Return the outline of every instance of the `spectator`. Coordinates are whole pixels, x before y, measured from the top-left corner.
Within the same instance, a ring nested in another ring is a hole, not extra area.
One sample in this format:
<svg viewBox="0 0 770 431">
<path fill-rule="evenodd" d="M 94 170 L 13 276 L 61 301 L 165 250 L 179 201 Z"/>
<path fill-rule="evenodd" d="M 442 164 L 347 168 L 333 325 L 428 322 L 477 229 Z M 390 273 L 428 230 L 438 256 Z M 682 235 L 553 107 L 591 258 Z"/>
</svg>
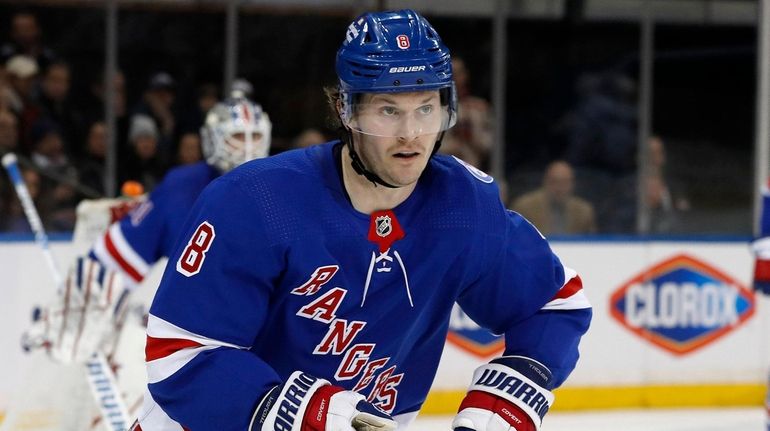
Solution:
<svg viewBox="0 0 770 431">
<path fill-rule="evenodd" d="M 34 89 L 39 69 L 33 58 L 27 56 L 19 55 L 10 58 L 5 64 L 6 77 L 9 87 L 10 93 L 8 102 L 11 109 L 20 114 L 33 97 Z"/>
<path fill-rule="evenodd" d="M 636 88 L 634 80 L 615 72 L 609 72 L 598 75 L 584 75 L 578 82 L 579 101 L 560 123 L 560 131 L 564 133 L 567 144 L 565 159 L 577 170 L 577 177 L 581 179 L 577 189 L 597 208 L 597 222 L 603 232 L 614 233 L 633 233 L 636 227 L 637 189 L 636 172 L 637 128 Z"/>
<path fill-rule="evenodd" d="M 662 176 L 663 184 L 671 198 L 673 207 L 679 211 L 686 211 L 690 209 L 690 203 L 681 187 L 671 176 L 670 172 L 666 169 L 667 159 L 665 145 L 661 137 L 654 135 L 648 139 L 649 153 L 649 157 L 648 161 L 651 167 L 652 173 Z"/>
<path fill-rule="evenodd" d="M 677 215 L 673 206 L 671 196 L 661 175 L 651 173 L 645 176 L 645 198 L 650 217 L 649 233 L 669 233 L 674 230 L 677 223 Z"/>
<path fill-rule="evenodd" d="M 127 157 L 126 169 L 121 176 L 120 184 L 128 180 L 133 180 L 142 184 L 145 190 L 151 191 L 163 176 L 165 166 L 159 151 L 159 132 L 153 119 L 144 115 L 134 115 L 129 133 L 129 142 L 131 151 Z"/>
<path fill-rule="evenodd" d="M 455 56 L 452 60 L 452 65 L 458 100 L 458 117 L 456 125 L 446 132 L 440 152 L 453 155 L 483 170 L 489 170 L 489 156 L 492 144 L 492 114 L 490 104 L 485 100 L 471 94 L 470 83 L 470 74 L 463 59 Z"/>
<path fill-rule="evenodd" d="M 46 116 L 58 124 L 61 129 L 63 138 L 70 149 L 79 154 L 79 148 L 74 143 L 81 141 L 82 137 L 78 133 L 78 125 L 82 122 L 77 117 L 74 109 L 69 99 L 70 87 L 70 68 L 64 61 L 54 61 L 45 70 L 40 83 L 40 91 L 37 102 L 42 110 L 41 114 Z"/>
<path fill-rule="evenodd" d="M 11 110 L 11 103 L 15 93 L 13 91 L 10 86 L 8 75 L 5 68 L 5 63 L 0 63 L 0 111 L 7 110 Z"/>
<path fill-rule="evenodd" d="M 33 96 L 38 74 L 38 67 L 34 60 L 30 57 L 21 55 L 17 55 L 9 59 L 5 65 L 7 78 L 9 85 L 8 100 L 10 109 L 16 114 L 19 121 L 19 135 L 21 148 L 25 153 L 29 153 L 31 149 L 30 135 L 32 126 L 40 115 L 41 111 L 37 104 L 34 103 Z"/>
<path fill-rule="evenodd" d="M 176 165 L 182 165 L 193 164 L 202 160 L 201 140 L 199 134 L 194 132 L 189 132 L 182 135 L 179 140 L 176 158 Z"/>
<path fill-rule="evenodd" d="M 164 72 L 159 72 L 152 76 L 139 104 L 133 110 L 130 122 L 129 129 L 133 129 L 135 120 L 142 117 L 150 118 L 154 123 L 158 133 L 157 141 L 158 147 L 158 151 L 165 156 L 171 151 L 176 129 L 176 117 L 174 112 L 175 90 L 176 84 L 172 76 Z"/>
<path fill-rule="evenodd" d="M 118 153 L 118 160 L 125 161 L 131 152 L 128 143 L 129 128 L 128 125 L 128 118 L 126 106 L 126 84 L 124 75 L 121 71 L 117 71 L 114 77 L 112 88 L 114 99 L 113 107 L 116 119 L 115 129 L 115 141 Z M 82 122 L 81 130 L 88 130 L 94 122 L 103 122 L 105 119 L 105 100 L 106 94 L 104 84 L 104 75 L 98 72 L 90 81 L 89 90 L 81 102 L 80 106 L 77 109 L 79 113 L 78 117 Z"/>
<path fill-rule="evenodd" d="M 666 154 L 663 140 L 658 136 L 651 136 L 648 141 L 648 155 L 649 169 L 645 177 L 645 197 L 650 220 L 649 233 L 669 233 L 680 229 L 680 220 L 682 212 L 689 210 L 690 206 L 688 199 L 682 194 L 673 190 L 672 182 L 668 177 L 666 170 Z"/>
<path fill-rule="evenodd" d="M 314 145 L 323 143 L 329 140 L 318 129 L 312 128 L 308 128 L 304 130 L 292 140 L 292 148 L 305 148 Z"/>
<path fill-rule="evenodd" d="M 183 112 L 183 116 L 180 119 L 180 123 L 179 128 L 181 133 L 184 134 L 191 132 L 197 133 L 203 125 L 206 114 L 219 100 L 219 89 L 214 83 L 204 83 L 198 87 L 196 103 L 191 103 L 188 109 Z"/>
<path fill-rule="evenodd" d="M 597 229 L 594 214 L 594 210 L 590 203 L 574 195 L 574 174 L 570 165 L 564 161 L 555 161 L 548 165 L 543 180 L 541 188 L 520 197 L 512 205 L 512 209 L 518 212 L 533 223 L 544 235 L 587 234 L 595 233 Z"/>
<path fill-rule="evenodd" d="M 45 211 L 49 214 L 48 229 L 55 231 L 68 231 L 74 229 L 75 217 L 75 209 L 78 199 L 75 188 L 78 182 L 77 171 L 70 161 L 65 152 L 60 130 L 57 125 L 47 118 L 42 118 L 33 125 L 31 136 L 33 145 L 31 157 L 34 164 L 46 178 L 42 183 L 41 200 Z"/>
<path fill-rule="evenodd" d="M 55 53 L 49 48 L 44 46 L 42 40 L 42 32 L 36 16 L 32 13 L 27 11 L 23 11 L 15 14 L 11 20 L 10 41 L 4 44 L 0 48 L 0 60 L 4 63 L 13 56 L 18 55 L 24 55 L 33 58 L 40 69 L 45 69 L 56 57 Z"/>
<path fill-rule="evenodd" d="M 105 123 L 101 121 L 95 121 L 89 127 L 85 143 L 84 154 L 81 158 L 78 168 L 81 184 L 93 190 L 104 197 L 105 194 L 104 183 L 105 167 L 106 149 L 107 145 L 106 140 L 107 135 Z"/>
<path fill-rule="evenodd" d="M 16 116 L 9 110 L 0 108 L 0 156 L 1 156 L 8 152 L 17 151 L 18 147 L 18 121 Z"/>
<path fill-rule="evenodd" d="M 2 212 L 0 215 L 0 227 L 4 232 L 19 233 L 31 233 L 32 231 L 21 204 L 15 193 L 14 189 L 10 182 L 5 181 L 1 190 L 0 200 L 2 204 Z M 31 197 L 33 201 L 38 209 L 41 220 L 45 223 L 47 219 L 47 214 L 40 204 L 41 178 L 37 171 L 21 165 L 21 173 Z"/>
</svg>

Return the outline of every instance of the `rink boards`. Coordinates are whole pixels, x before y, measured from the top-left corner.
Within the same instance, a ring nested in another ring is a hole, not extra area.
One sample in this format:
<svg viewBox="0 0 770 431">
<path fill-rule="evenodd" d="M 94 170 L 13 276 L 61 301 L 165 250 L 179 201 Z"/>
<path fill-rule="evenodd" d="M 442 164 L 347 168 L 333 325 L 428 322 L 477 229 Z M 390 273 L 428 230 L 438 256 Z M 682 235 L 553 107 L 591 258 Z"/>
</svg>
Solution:
<svg viewBox="0 0 770 431">
<path fill-rule="evenodd" d="M 759 405 L 763 397 L 770 350 L 767 333 L 770 323 L 762 310 L 768 306 L 764 298 L 755 298 L 750 289 L 753 260 L 746 240 L 712 241 L 644 241 L 622 240 L 581 241 L 553 241 L 553 247 L 564 263 L 580 273 L 586 294 L 595 310 L 591 329 L 581 344 L 581 359 L 570 379 L 557 393 L 554 410 L 618 407 L 665 406 Z M 52 287 L 39 251 L 31 241 L 11 238 L 0 243 L 0 261 L 4 300 L 0 302 L 0 346 L 5 366 L 0 369 L 0 410 L 4 410 L 32 371 L 19 346 L 20 335 L 27 325 L 32 304 L 44 302 Z M 500 353 L 502 342 L 456 315 L 433 388 L 422 413 L 451 413 L 459 403 L 474 368 Z M 68 240 L 53 241 L 52 249 L 61 265 L 70 261 L 75 251 Z M 138 293 L 148 304 L 154 286 L 145 286 Z M 132 378 L 144 380 L 143 367 L 137 366 Z M 160 271 L 157 267 L 146 284 L 156 284 Z"/>
</svg>

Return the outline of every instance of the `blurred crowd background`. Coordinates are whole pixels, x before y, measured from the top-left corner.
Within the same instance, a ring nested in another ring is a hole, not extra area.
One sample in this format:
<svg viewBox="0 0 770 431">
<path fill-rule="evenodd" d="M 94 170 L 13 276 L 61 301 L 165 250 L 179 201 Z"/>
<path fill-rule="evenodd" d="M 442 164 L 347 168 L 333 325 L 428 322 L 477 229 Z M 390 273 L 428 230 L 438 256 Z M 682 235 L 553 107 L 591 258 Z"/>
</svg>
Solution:
<svg viewBox="0 0 770 431">
<path fill-rule="evenodd" d="M 753 165 L 757 56 L 757 1 L 615 1 L 615 14 L 600 10 L 589 0 L 510 1 L 506 40 L 504 112 L 495 112 L 493 88 L 493 15 L 466 2 L 457 14 L 429 6 L 437 2 L 327 1 L 240 1 L 237 8 L 237 82 L 268 112 L 273 123 L 272 154 L 334 139 L 322 87 L 335 83 L 334 58 L 350 20 L 371 2 L 378 8 L 414 7 L 429 19 L 451 50 L 460 99 L 460 121 L 445 139 L 442 151 L 459 157 L 486 171 L 502 165 L 502 174 L 495 172 L 505 204 L 532 220 L 546 235 L 750 235 L 752 230 Z M 68 232 L 74 227 L 76 206 L 81 199 L 105 197 L 105 157 L 107 144 L 105 122 L 105 3 L 101 1 L 0 1 L 0 154 L 13 151 L 22 157 L 24 175 L 50 232 Z M 223 96 L 227 1 L 166 0 L 162 1 L 118 1 L 118 71 L 113 82 L 117 154 L 116 185 L 133 179 L 150 192 L 169 168 L 201 160 L 199 130 L 207 109 Z M 639 106 L 641 11 L 633 8 L 648 2 L 657 8 L 654 37 L 650 130 L 643 143 L 644 156 L 640 161 Z M 29 232 L 29 228 L 5 174 L 0 177 L 0 232 Z M 495 119 L 502 119 L 504 152 L 495 152 Z M 674 2 L 693 8 L 694 14 L 665 11 Z M 640 229 L 638 205 L 645 207 L 649 221 Z"/>
</svg>

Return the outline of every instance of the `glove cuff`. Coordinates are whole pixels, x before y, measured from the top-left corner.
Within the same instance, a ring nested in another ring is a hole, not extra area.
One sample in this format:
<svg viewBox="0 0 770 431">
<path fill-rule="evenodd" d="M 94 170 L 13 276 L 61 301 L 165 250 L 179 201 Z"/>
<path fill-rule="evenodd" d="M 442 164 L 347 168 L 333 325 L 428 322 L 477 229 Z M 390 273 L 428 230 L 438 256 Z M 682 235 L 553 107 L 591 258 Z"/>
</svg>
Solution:
<svg viewBox="0 0 770 431">
<path fill-rule="evenodd" d="M 529 358 L 516 356 L 508 356 L 497 359 L 476 369 L 473 378 L 473 382 L 469 388 L 469 392 L 476 391 L 491 394 L 514 405 L 523 411 L 533 422 L 537 430 L 539 430 L 544 416 L 550 408 L 554 401 L 554 396 L 550 390 L 552 378 L 549 370 L 542 364 Z"/>
</svg>

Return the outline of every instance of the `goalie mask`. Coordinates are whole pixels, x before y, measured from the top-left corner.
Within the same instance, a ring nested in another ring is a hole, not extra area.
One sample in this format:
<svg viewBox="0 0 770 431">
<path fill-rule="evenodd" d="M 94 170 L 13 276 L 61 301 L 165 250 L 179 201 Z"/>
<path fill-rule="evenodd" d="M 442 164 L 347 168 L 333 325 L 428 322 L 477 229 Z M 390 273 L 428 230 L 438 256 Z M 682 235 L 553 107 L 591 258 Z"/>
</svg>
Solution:
<svg viewBox="0 0 770 431">
<path fill-rule="evenodd" d="M 365 134 L 384 137 L 394 137 L 439 134 L 455 124 L 457 116 L 457 99 L 452 74 L 450 52 L 428 21 L 412 10 L 400 11 L 368 13 L 358 18 L 350 24 L 346 32 L 346 38 L 337 54 L 336 63 L 341 100 L 340 118 L 347 129 Z M 381 100 L 377 101 L 365 95 L 376 93 L 426 92 L 426 96 L 437 89 L 438 95 L 435 101 L 407 112 L 396 109 Z"/>
<path fill-rule="evenodd" d="M 263 111 L 260 105 L 253 102 L 234 92 L 234 97 L 228 99 L 215 105 L 207 114 L 204 125 L 201 129 L 202 151 L 207 162 L 224 173 L 247 161 L 268 156 L 270 148 L 272 125 L 267 114 Z"/>
</svg>

